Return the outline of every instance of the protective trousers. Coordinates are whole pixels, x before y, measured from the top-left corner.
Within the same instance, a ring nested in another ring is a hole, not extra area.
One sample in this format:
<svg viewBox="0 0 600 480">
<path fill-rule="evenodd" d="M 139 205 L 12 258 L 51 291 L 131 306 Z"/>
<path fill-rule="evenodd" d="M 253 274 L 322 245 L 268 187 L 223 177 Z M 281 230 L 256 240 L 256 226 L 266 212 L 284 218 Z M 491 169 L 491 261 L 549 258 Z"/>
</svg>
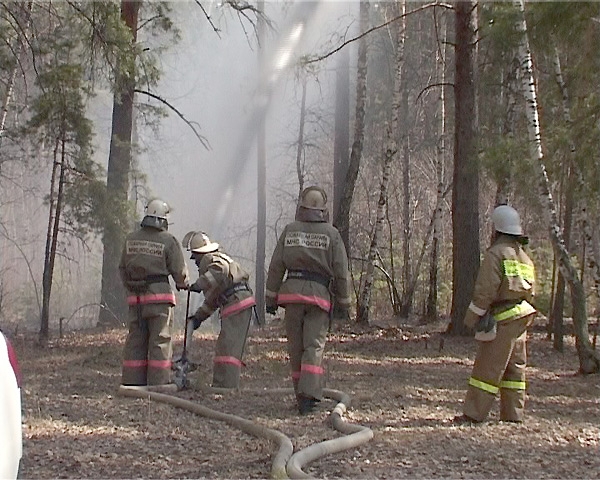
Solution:
<svg viewBox="0 0 600 480">
<path fill-rule="evenodd" d="M 324 386 L 324 371 L 322 364 L 324 349 L 328 330 L 329 314 L 318 306 L 306 304 L 286 304 L 285 309 L 285 322 L 288 352 L 290 359 L 292 379 L 296 396 L 302 396 L 321 400 Z"/>
<path fill-rule="evenodd" d="M 221 330 L 216 343 L 215 352 L 215 356 L 213 362 L 213 377 L 212 386 L 222 388 L 238 388 L 240 380 L 241 368 L 243 364 L 242 360 L 253 309 L 249 308 L 221 319 Z"/>
<path fill-rule="evenodd" d="M 499 322 L 497 326 L 497 335 L 495 339 L 489 342 L 479 342 L 478 350 L 470 379 L 463 410 L 464 414 L 478 421 L 483 421 L 487 416 L 493 404 L 496 395 L 500 392 L 500 420 L 522 422 L 525 400 L 526 380 L 525 371 L 527 360 L 526 349 L 527 327 L 533 320 L 534 314 L 514 320 Z"/>
<path fill-rule="evenodd" d="M 129 331 L 123 351 L 122 380 L 122 385 L 162 385 L 170 382 L 171 374 L 172 344 L 171 340 L 172 330 L 172 306 L 168 304 L 149 304 L 141 306 L 141 316 L 138 312 L 138 306 L 130 306 L 129 311 Z"/>
</svg>

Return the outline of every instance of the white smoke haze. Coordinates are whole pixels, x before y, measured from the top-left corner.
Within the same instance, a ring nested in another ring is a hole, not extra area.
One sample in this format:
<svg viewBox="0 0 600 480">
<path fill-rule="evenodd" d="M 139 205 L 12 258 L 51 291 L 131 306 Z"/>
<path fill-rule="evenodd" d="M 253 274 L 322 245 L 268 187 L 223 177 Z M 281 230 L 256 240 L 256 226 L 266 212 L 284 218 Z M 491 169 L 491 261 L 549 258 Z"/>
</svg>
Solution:
<svg viewBox="0 0 600 480">
<path fill-rule="evenodd" d="M 146 178 L 146 190 L 138 188 L 138 212 L 141 217 L 145 200 L 159 196 L 171 205 L 170 230 L 180 241 L 189 230 L 204 230 L 253 275 L 256 242 L 257 190 L 256 119 L 266 113 L 267 190 L 267 263 L 278 234 L 286 223 L 293 218 L 298 190 L 296 159 L 301 91 L 296 65 L 301 56 L 324 53 L 338 46 L 356 23 L 353 17 L 358 10 L 358 2 L 265 2 L 265 11 L 274 28 L 267 28 L 265 51 L 267 70 L 266 81 L 259 82 L 257 39 L 254 26 L 242 16 L 217 2 L 200 1 L 218 31 L 218 35 L 195 0 L 171 1 L 173 20 L 181 32 L 181 41 L 171 46 L 160 58 L 163 75 L 160 85 L 153 91 L 179 110 L 189 122 L 193 122 L 210 145 L 208 150 L 203 147 L 191 129 L 173 112 L 161 120 L 158 129 L 151 130 L 138 118 L 135 133 L 140 149 L 134 160 Z M 31 266 L 26 265 L 22 254 L 4 241 L 1 246 L 5 253 L 2 266 L 16 272 L 9 283 L 1 286 L 4 300 L 24 303 L 19 314 L 31 329 L 39 328 L 36 296 L 40 296 L 47 209 L 43 201 L 49 176 L 40 171 L 35 196 L 27 198 L 26 226 L 19 226 L 19 236 L 36 242 L 20 245 Z M 333 112 L 336 55 L 310 66 L 318 74 L 307 76 L 307 118 L 305 128 L 306 149 L 305 184 L 318 183 L 331 192 Z M 55 329 L 59 318 L 66 317 L 75 328 L 79 316 L 94 320 L 90 310 L 100 299 L 102 248 L 99 238 L 89 245 L 91 252 L 74 244 L 70 259 L 57 258 L 51 313 L 51 329 Z M 95 129 L 95 159 L 106 168 L 108 161 L 113 95 L 104 89 L 90 101 L 89 114 Z M 302 8 L 311 12 L 299 29 L 297 11 Z M 186 298 L 181 294 L 176 316 L 182 317 Z M 189 265 L 193 280 L 197 275 L 195 265 L 190 260 Z M 160 39 L 148 41 L 141 30 L 138 40 L 160 43 Z M 138 95 L 136 102 L 149 102 L 148 98 Z M 89 311 L 80 307 L 91 304 Z"/>
</svg>

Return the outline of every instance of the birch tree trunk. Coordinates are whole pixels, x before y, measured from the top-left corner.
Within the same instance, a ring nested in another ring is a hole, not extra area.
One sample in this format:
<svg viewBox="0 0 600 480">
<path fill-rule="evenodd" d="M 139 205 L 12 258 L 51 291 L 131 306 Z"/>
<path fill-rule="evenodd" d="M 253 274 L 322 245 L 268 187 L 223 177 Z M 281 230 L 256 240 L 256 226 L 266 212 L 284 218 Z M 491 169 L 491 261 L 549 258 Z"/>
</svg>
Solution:
<svg viewBox="0 0 600 480">
<path fill-rule="evenodd" d="M 548 225 L 551 240 L 556 254 L 559 260 L 559 268 L 570 287 L 573 311 L 573 319 L 580 372 L 588 374 L 598 372 L 600 367 L 600 357 L 592 348 L 589 337 L 585 292 L 577 271 L 572 263 L 559 227 L 553 199 L 549 186 L 549 182 L 542 149 L 537 100 L 537 95 L 533 73 L 531 54 L 529 45 L 523 0 L 516 0 L 516 5 L 519 9 L 520 17 L 517 23 L 517 30 L 522 35 L 519 47 L 519 57 L 523 74 L 523 91 L 526 102 L 526 110 L 530 151 L 532 158 L 540 168 L 539 188 L 540 192 L 540 198 Z"/>
<path fill-rule="evenodd" d="M 436 81 L 440 84 L 439 107 L 438 139 L 436 149 L 436 166 L 437 188 L 433 224 L 433 235 L 430 254 L 429 273 L 429 287 L 425 315 L 427 320 L 435 321 L 438 316 L 438 309 L 437 304 L 438 292 L 439 249 L 442 227 L 441 223 L 442 217 L 442 208 L 444 185 L 444 168 L 446 149 L 446 109 L 445 102 L 446 62 L 447 26 L 444 22 L 442 44 L 444 45 L 444 49 L 438 49 L 436 63 Z"/>
<path fill-rule="evenodd" d="M 402 0 L 399 5 L 395 3 L 391 5 L 391 12 L 394 17 L 399 13 L 403 15 L 401 20 L 392 24 L 396 46 L 395 67 L 391 117 L 391 123 L 386 132 L 387 136 L 379 198 L 376 211 L 376 219 L 373 229 L 365 273 L 361 282 L 362 288 L 357 304 L 357 323 L 369 325 L 369 312 L 371 300 L 375 265 L 377 259 L 379 239 L 382 231 L 386 213 L 387 203 L 387 189 L 393 160 L 397 150 L 396 142 L 402 96 L 402 88 L 406 88 L 402 81 L 403 76 L 405 37 L 406 20 L 404 16 L 406 7 L 406 1 Z M 399 6 L 401 12 L 397 12 Z"/>
<path fill-rule="evenodd" d="M 367 83 L 367 60 L 368 42 L 366 34 L 358 41 L 358 54 L 356 98 L 354 129 L 354 138 L 346 177 L 338 211 L 334 215 L 334 224 L 339 230 L 345 245 L 348 256 L 351 257 L 351 247 L 349 240 L 350 211 L 355 187 L 358 176 L 363 147 L 365 128 L 366 105 L 367 95 L 366 91 Z M 369 25 L 369 0 L 360 0 L 360 33 L 366 32 Z"/>
<path fill-rule="evenodd" d="M 15 44 L 10 48 L 14 53 L 14 64 L 11 68 L 11 72 L 6 87 L 6 92 L 2 104 L 2 110 L 0 113 L 0 147 L 6 127 L 6 123 L 9 107 L 12 100 L 16 78 L 21 58 L 21 54 L 25 46 L 29 40 L 29 31 L 31 18 L 32 2 L 30 0 L 22 6 L 18 3 L 14 3 L 19 9 L 23 8 L 24 24 L 22 30 L 15 40 Z M 0 160 L 0 169 L 3 163 Z"/>
<path fill-rule="evenodd" d="M 563 216 L 563 237 L 566 249 L 570 250 L 570 242 L 574 204 L 574 196 L 575 180 L 574 176 L 575 146 L 571 140 L 566 168 L 566 173 Z M 559 270 L 552 305 L 552 311 L 550 317 L 553 335 L 553 346 L 556 351 L 563 352 L 564 348 L 564 321 L 563 316 L 565 291 L 566 283 L 564 277 Z M 572 125 L 570 111 L 568 94 L 562 73 L 559 51 L 556 45 L 554 47 L 554 69 L 555 79 L 561 93 L 563 109 L 563 113 L 564 121 L 569 129 Z M 555 262 L 557 261 L 555 254 Z"/>
</svg>

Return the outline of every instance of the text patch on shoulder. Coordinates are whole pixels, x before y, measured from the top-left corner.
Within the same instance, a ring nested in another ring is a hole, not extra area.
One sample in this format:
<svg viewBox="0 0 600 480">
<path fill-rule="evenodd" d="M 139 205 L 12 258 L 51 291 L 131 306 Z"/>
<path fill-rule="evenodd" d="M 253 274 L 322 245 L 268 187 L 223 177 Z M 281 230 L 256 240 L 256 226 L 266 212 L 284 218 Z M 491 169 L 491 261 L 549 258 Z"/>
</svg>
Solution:
<svg viewBox="0 0 600 480">
<path fill-rule="evenodd" d="M 127 240 L 127 255 L 143 254 L 160 257 L 162 257 L 165 248 L 164 244 L 159 242 L 155 242 L 144 240 Z"/>
<path fill-rule="evenodd" d="M 285 239 L 285 247 L 299 247 L 312 248 L 326 250 L 329 248 L 330 239 L 326 234 L 318 233 L 311 233 L 299 231 L 292 232 L 287 232 Z"/>
</svg>

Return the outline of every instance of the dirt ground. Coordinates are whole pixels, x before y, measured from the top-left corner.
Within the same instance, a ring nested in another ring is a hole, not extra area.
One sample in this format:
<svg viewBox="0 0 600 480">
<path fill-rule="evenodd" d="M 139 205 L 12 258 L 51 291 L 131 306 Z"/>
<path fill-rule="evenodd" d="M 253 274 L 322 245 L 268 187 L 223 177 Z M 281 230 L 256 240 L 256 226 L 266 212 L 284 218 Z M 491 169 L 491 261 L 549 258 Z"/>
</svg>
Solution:
<svg viewBox="0 0 600 480">
<path fill-rule="evenodd" d="M 327 387 L 347 392 L 353 398 L 346 420 L 372 428 L 375 437 L 365 445 L 319 459 L 304 469 L 312 476 L 324 478 L 600 478 L 600 376 L 577 376 L 578 364 L 572 338 L 568 338 L 565 354 L 557 354 L 539 326 L 530 331 L 527 417 L 522 425 L 498 423 L 497 404 L 488 422 L 475 426 L 455 426 L 450 421 L 460 410 L 475 352 L 474 340 L 441 335 L 444 325 L 422 326 L 415 323 L 361 329 L 348 325 L 331 334 L 326 352 Z M 44 479 L 61 478 L 268 478 L 276 448 L 272 442 L 248 435 L 221 422 L 215 421 L 154 401 L 116 396 L 120 375 L 120 357 L 126 329 L 106 331 L 79 331 L 53 341 L 47 349 L 36 346 L 32 335 L 12 337 L 23 372 L 24 451 L 19 478 Z M 176 394 L 215 410 L 235 414 L 286 434 L 296 450 L 340 435 L 331 428 L 328 416 L 336 402 L 325 399 L 314 414 L 301 418 L 296 412 L 292 395 L 277 394 L 273 389 L 290 387 L 282 322 L 275 320 L 263 329 L 253 331 L 248 346 L 240 393 L 221 395 L 203 392 L 201 387 L 209 384 L 215 334 L 195 334 L 190 358 L 201 366 L 189 376 L 196 388 Z M 181 351 L 182 335 L 175 336 L 175 354 Z"/>
</svg>

